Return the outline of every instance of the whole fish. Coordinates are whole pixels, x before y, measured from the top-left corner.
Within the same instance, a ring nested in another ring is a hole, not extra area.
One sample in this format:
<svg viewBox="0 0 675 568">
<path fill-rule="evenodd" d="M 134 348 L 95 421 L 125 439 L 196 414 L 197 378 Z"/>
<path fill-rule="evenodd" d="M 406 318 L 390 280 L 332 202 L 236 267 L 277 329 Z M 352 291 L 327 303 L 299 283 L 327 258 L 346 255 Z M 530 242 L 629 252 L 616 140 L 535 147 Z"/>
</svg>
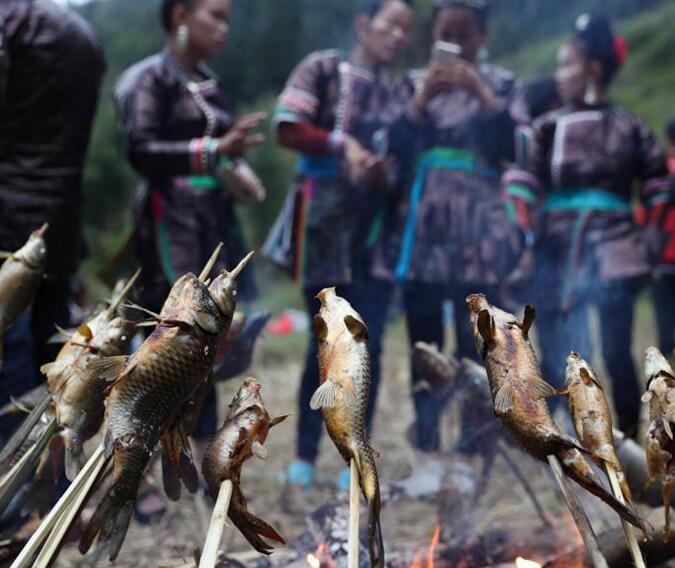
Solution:
<svg viewBox="0 0 675 568">
<path fill-rule="evenodd" d="M 3 351 L 3 338 L 5 333 L 31 305 L 44 275 L 46 256 L 47 252 L 44 238 L 48 225 L 44 224 L 40 229 L 32 232 L 24 246 L 12 254 L 6 254 L 7 258 L 0 268 L 0 370 L 2 369 Z"/>
<path fill-rule="evenodd" d="M 165 484 L 169 497 L 178 498 L 167 468 L 171 465 L 190 492 L 197 489 L 198 481 L 188 440 L 182 425 L 182 414 L 195 392 L 206 379 L 212 366 L 218 343 L 229 328 L 236 306 L 236 278 L 250 260 L 250 254 L 230 273 L 223 271 L 208 287 L 194 275 L 188 274 L 177 281 L 169 298 L 170 305 L 165 305 L 161 313 L 162 319 L 152 333 L 125 365 L 118 365 L 116 378 L 106 402 L 105 456 L 113 459 L 113 475 L 105 494 L 84 532 L 80 542 L 80 552 L 86 553 L 98 533 L 100 545 L 107 546 L 111 561 L 117 557 L 127 531 L 140 483 L 152 455 L 161 439 L 166 459 L 163 463 Z"/>
<path fill-rule="evenodd" d="M 79 327 L 63 346 L 54 362 L 42 366 L 41 370 L 46 376 L 53 401 L 57 420 L 65 446 L 65 465 L 66 477 L 72 481 L 84 466 L 85 459 L 82 445 L 100 429 L 104 416 L 104 404 L 111 378 L 111 373 L 115 372 L 117 362 L 123 362 L 125 353 L 133 335 L 135 323 L 118 315 L 118 310 L 139 276 L 138 271 L 113 300 L 111 304 Z"/>
<path fill-rule="evenodd" d="M 429 391 L 435 398 L 442 398 L 450 392 L 455 385 L 459 369 L 459 363 L 453 358 L 447 358 L 438 350 L 437 346 L 428 344 L 423 342 L 417 342 L 414 346 L 412 361 L 413 368 L 418 377 L 422 377 L 420 383 L 415 386 L 416 390 L 423 389 Z"/>
<path fill-rule="evenodd" d="M 675 425 L 675 374 L 671 366 L 659 350 L 653 346 L 646 350 L 645 357 L 645 374 L 648 380 L 647 385 L 647 391 L 642 398 L 643 402 L 649 403 L 650 424 L 646 440 L 646 451 L 648 475 L 647 486 L 660 478 L 663 482 L 663 496 L 665 515 L 665 525 L 663 533 L 664 542 L 668 540 L 670 533 L 670 498 L 673 484 L 675 480 L 675 443 L 673 432 Z"/>
<path fill-rule="evenodd" d="M 534 458 L 546 462 L 549 455 L 557 456 L 567 476 L 612 507 L 623 519 L 644 531 L 648 528 L 644 520 L 620 502 L 604 488 L 600 480 L 581 453 L 587 451 L 576 440 L 563 434 L 551 416 L 545 399 L 559 393 L 542 378 L 539 362 L 529 341 L 528 334 L 535 318 L 535 309 L 527 305 L 522 323 L 513 315 L 490 305 L 483 294 L 473 294 L 466 299 L 472 315 L 472 325 L 478 351 L 486 366 L 496 415 L 521 446 Z"/>
<path fill-rule="evenodd" d="M 580 442 L 590 453 L 595 462 L 602 468 L 607 464 L 616 472 L 623 495 L 627 502 L 632 502 L 632 495 L 614 446 L 614 439 L 611 412 L 601 384 L 587 362 L 578 354 L 573 352 L 567 357 L 566 380 L 566 385 L 568 392 L 568 402 L 575 431 Z"/>
<path fill-rule="evenodd" d="M 348 464 L 354 459 L 360 478 L 360 486 L 368 505 L 369 547 L 371 566 L 384 567 L 384 550 L 381 531 L 380 514 L 381 501 L 378 474 L 372 448 L 367 438 L 365 416 L 371 382 L 369 353 L 367 348 L 368 330 L 361 317 L 346 300 L 337 295 L 334 288 L 325 288 L 317 296 L 321 303 L 320 311 L 313 319 L 313 330 L 318 339 L 319 347 L 320 386 L 311 398 L 310 407 L 314 410 L 321 409 L 330 436 L 342 456 Z"/>
<path fill-rule="evenodd" d="M 208 445 L 203 460 L 202 471 L 212 496 L 217 499 L 221 484 L 226 480 L 232 481 L 233 489 L 228 515 L 238 529 L 255 550 L 263 554 L 271 554 L 273 548 L 260 537 L 263 536 L 285 545 L 284 540 L 274 528 L 248 511 L 246 500 L 241 489 L 240 479 L 243 463 L 254 456 L 264 460 L 267 456 L 267 451 L 264 445 L 270 429 L 288 417 L 284 416 L 271 420 L 261 398 L 261 384 L 253 378 L 247 378 L 236 394 L 230 406 L 223 426 Z"/>
</svg>

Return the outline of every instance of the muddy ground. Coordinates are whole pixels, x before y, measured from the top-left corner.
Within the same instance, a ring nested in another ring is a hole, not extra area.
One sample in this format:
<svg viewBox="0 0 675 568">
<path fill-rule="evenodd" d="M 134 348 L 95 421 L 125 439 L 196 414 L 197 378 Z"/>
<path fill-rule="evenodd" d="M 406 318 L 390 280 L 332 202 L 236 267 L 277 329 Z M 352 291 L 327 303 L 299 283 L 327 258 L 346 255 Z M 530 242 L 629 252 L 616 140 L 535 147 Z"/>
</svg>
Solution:
<svg viewBox="0 0 675 568">
<path fill-rule="evenodd" d="M 324 436 L 321 457 L 316 467 L 320 487 L 304 496 L 288 492 L 283 485 L 283 472 L 294 454 L 296 418 L 292 417 L 272 432 L 268 440 L 269 457 L 265 463 L 256 460 L 244 467 L 243 488 L 252 509 L 276 527 L 287 538 L 290 548 L 306 528 L 304 512 L 323 504 L 336 494 L 330 484 L 344 465 L 328 439 Z M 113 565 L 118 568 L 164 568 L 193 565 L 194 552 L 202 546 L 212 505 L 210 497 L 186 495 L 177 503 L 167 503 L 167 512 L 161 519 L 149 526 L 133 521 L 119 557 Z M 382 384 L 372 444 L 382 453 L 378 462 L 383 483 L 403 478 L 419 459 L 406 441 L 406 431 L 413 419 L 409 391 L 409 373 L 404 328 L 399 319 L 390 326 L 385 348 Z M 263 382 L 265 400 L 271 415 L 297 413 L 295 398 L 301 367 L 304 333 L 285 338 L 267 338 L 259 345 L 250 374 Z M 498 462 L 488 491 L 482 500 L 477 531 L 485 531 L 500 527 L 522 527 L 523 542 L 541 525 L 521 488 L 507 472 L 503 463 Z M 417 548 L 423 548 L 431 538 L 438 516 L 438 500 L 403 499 L 382 511 L 386 547 L 409 549 L 411 557 Z M 563 541 L 574 542 L 577 537 L 546 472 L 522 454 L 516 453 L 516 457 L 526 470 L 547 509 L 558 519 L 558 531 Z M 636 357 L 653 341 L 652 310 L 645 299 L 640 305 L 635 344 Z M 82 559 L 73 544 L 67 544 L 56 565 L 66 568 L 92 566 L 91 557 Z M 233 554 L 249 551 L 250 547 L 234 528 L 226 528 L 222 548 Z M 452 462 L 451 448 L 456 427 L 452 409 L 447 414 L 444 429 L 447 464 Z M 241 381 L 237 379 L 219 386 L 220 410 L 224 410 Z M 596 530 L 601 530 L 608 517 L 602 506 L 592 499 L 591 507 Z M 533 550 L 529 556 L 536 559 L 539 551 Z M 158 481 L 161 477 L 157 469 L 154 476 Z M 96 565 L 110 566 L 106 560 Z"/>
</svg>

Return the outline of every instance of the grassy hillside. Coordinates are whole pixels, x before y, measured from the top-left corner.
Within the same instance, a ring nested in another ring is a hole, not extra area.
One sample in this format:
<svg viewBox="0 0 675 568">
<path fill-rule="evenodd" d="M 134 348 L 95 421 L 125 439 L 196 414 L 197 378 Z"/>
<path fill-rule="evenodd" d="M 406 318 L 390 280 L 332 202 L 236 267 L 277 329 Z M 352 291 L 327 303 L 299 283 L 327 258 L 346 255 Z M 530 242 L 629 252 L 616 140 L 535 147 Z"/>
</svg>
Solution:
<svg viewBox="0 0 675 568">
<path fill-rule="evenodd" d="M 612 90 L 612 98 L 643 119 L 658 132 L 662 133 L 664 122 L 675 115 L 673 101 L 675 90 L 675 67 L 672 63 L 675 52 L 675 36 L 672 32 L 672 27 L 675 20 L 675 3 L 667 2 L 619 24 L 617 28 L 626 37 L 629 47 L 629 57 L 625 67 L 621 72 Z M 523 79 L 530 79 L 554 72 L 556 52 L 559 46 L 568 36 L 562 35 L 532 44 L 500 59 L 501 63 L 517 72 Z"/>
</svg>

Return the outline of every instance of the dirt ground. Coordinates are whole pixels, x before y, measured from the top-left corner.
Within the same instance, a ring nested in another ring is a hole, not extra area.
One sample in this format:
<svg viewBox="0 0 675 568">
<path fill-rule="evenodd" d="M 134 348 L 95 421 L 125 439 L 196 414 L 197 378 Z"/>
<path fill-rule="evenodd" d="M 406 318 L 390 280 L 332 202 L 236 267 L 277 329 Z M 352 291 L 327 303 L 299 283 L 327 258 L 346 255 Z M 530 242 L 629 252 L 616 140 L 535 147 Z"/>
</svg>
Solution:
<svg viewBox="0 0 675 568">
<path fill-rule="evenodd" d="M 251 508 L 274 526 L 287 538 L 290 548 L 306 527 L 304 511 L 314 509 L 335 495 L 330 484 L 344 465 L 326 435 L 323 439 L 321 456 L 317 466 L 319 488 L 303 496 L 291 495 L 283 486 L 283 472 L 294 454 L 296 416 L 272 431 L 268 440 L 269 457 L 265 463 L 255 460 L 244 466 L 243 489 Z M 193 565 L 194 551 L 202 547 L 212 505 L 210 498 L 185 494 L 178 503 L 167 503 L 167 513 L 156 524 L 142 525 L 133 521 L 118 560 L 113 565 L 118 568 L 169 568 Z M 402 323 L 398 319 L 392 325 L 386 339 L 382 384 L 372 444 L 382 453 L 378 463 L 383 484 L 404 477 L 418 458 L 406 441 L 406 431 L 412 420 L 406 340 Z M 263 382 L 263 394 L 270 415 L 297 414 L 295 399 L 301 367 L 304 337 L 299 335 L 291 338 L 266 338 L 258 347 L 250 374 Z M 515 518 L 522 525 L 524 538 L 538 527 L 538 519 L 520 487 L 498 461 L 488 492 L 484 497 L 477 530 L 482 531 L 501 526 L 513 526 Z M 438 516 L 438 503 L 405 498 L 393 506 L 383 508 L 382 519 L 386 547 L 425 547 L 431 538 Z M 530 477 L 546 508 L 560 519 L 559 531 L 572 543 L 577 539 L 571 522 L 565 516 L 550 480 L 542 468 L 521 454 L 515 455 Z M 651 306 L 644 300 L 640 303 L 634 343 L 636 358 L 654 339 Z M 68 544 L 61 553 L 56 566 L 66 568 L 92 566 L 92 556 L 82 558 L 73 544 Z M 251 548 L 232 526 L 225 530 L 222 548 L 230 553 L 245 552 Z M 239 378 L 219 386 L 219 407 L 223 412 L 241 382 Z M 449 450 L 456 427 L 451 409 L 446 415 L 444 447 Z M 601 510 L 593 520 L 597 530 L 601 530 L 607 514 Z M 449 465 L 453 457 L 448 450 L 446 460 Z M 158 471 L 154 471 L 155 479 L 162 479 Z M 110 566 L 106 560 L 97 565 Z M 603 508 L 595 504 L 592 510 Z"/>
</svg>

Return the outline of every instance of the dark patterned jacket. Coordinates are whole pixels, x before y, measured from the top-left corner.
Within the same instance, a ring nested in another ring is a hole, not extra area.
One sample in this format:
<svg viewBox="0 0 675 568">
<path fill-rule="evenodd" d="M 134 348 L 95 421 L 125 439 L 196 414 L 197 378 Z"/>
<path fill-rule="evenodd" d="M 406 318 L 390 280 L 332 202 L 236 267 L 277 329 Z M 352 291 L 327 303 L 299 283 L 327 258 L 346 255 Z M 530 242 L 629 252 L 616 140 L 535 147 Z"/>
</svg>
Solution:
<svg viewBox="0 0 675 568">
<path fill-rule="evenodd" d="M 536 288 L 541 291 L 540 306 L 567 310 L 576 301 L 582 300 L 592 288 L 609 279 L 640 277 L 650 272 L 659 250 L 651 251 L 649 239 L 635 225 L 632 208 L 635 187 L 647 207 L 663 198 L 669 187 L 663 150 L 647 127 L 621 108 L 608 105 L 576 111 L 566 108 L 545 115 L 534 123 L 532 140 L 524 169 L 511 170 L 504 177 L 505 191 L 529 196 L 530 202 L 542 204 L 538 223 L 536 248 L 537 268 Z"/>
<path fill-rule="evenodd" d="M 420 117 L 410 104 L 408 111 L 391 129 L 390 140 L 403 174 L 404 183 L 399 202 L 390 210 L 376 251 L 374 275 L 404 282 L 424 282 L 452 286 L 458 284 L 495 285 L 512 271 L 520 254 L 522 238 L 519 228 L 509 219 L 507 205 L 502 198 L 499 183 L 502 169 L 507 161 L 513 160 L 515 119 L 512 115 L 511 103 L 519 85 L 512 72 L 490 65 L 481 65 L 478 72 L 499 101 L 496 109 L 484 109 L 477 96 L 463 89 L 439 95 L 430 102 Z M 423 71 L 411 73 L 411 82 L 418 85 L 423 79 Z"/>
<path fill-rule="evenodd" d="M 77 14 L 48 0 L 1 0 L 0 5 L 0 250 L 15 250 L 21 246 L 31 231 L 48 221 L 51 226 L 46 236 L 48 251 L 48 275 L 63 279 L 75 271 L 83 255 L 82 221 L 83 199 L 81 186 L 83 166 L 105 64 L 101 48 L 90 26 Z"/>
<path fill-rule="evenodd" d="M 141 278 L 144 300 L 156 307 L 161 304 L 171 284 L 185 272 L 199 273 L 219 242 L 225 243 L 225 250 L 216 268 L 233 267 L 243 256 L 243 244 L 232 200 L 225 195 L 220 180 L 215 176 L 219 165 L 215 153 L 215 142 L 233 126 L 233 120 L 217 80 L 208 68 L 202 66 L 196 76 L 189 76 L 174 55 L 166 50 L 134 65 L 123 74 L 116 85 L 114 97 L 131 164 L 146 180 L 138 196 L 135 208 L 135 254 L 143 270 Z M 242 290 L 246 293 L 247 272 Z M 253 283 L 248 280 L 248 292 Z"/>
<path fill-rule="evenodd" d="M 306 287 L 342 284 L 369 278 L 370 252 L 378 227 L 378 220 L 387 198 L 376 190 L 365 187 L 356 187 L 349 182 L 344 172 L 342 158 L 328 153 L 324 155 L 300 155 L 295 182 L 286 204 L 265 245 L 266 255 L 289 270 Z M 336 50 L 311 53 L 295 69 L 280 97 L 274 123 L 307 123 L 328 131 L 339 130 L 354 137 L 366 148 L 374 150 L 374 137 L 397 118 L 403 110 L 404 102 L 401 85 L 383 71 L 374 72 L 354 65 Z"/>
</svg>

